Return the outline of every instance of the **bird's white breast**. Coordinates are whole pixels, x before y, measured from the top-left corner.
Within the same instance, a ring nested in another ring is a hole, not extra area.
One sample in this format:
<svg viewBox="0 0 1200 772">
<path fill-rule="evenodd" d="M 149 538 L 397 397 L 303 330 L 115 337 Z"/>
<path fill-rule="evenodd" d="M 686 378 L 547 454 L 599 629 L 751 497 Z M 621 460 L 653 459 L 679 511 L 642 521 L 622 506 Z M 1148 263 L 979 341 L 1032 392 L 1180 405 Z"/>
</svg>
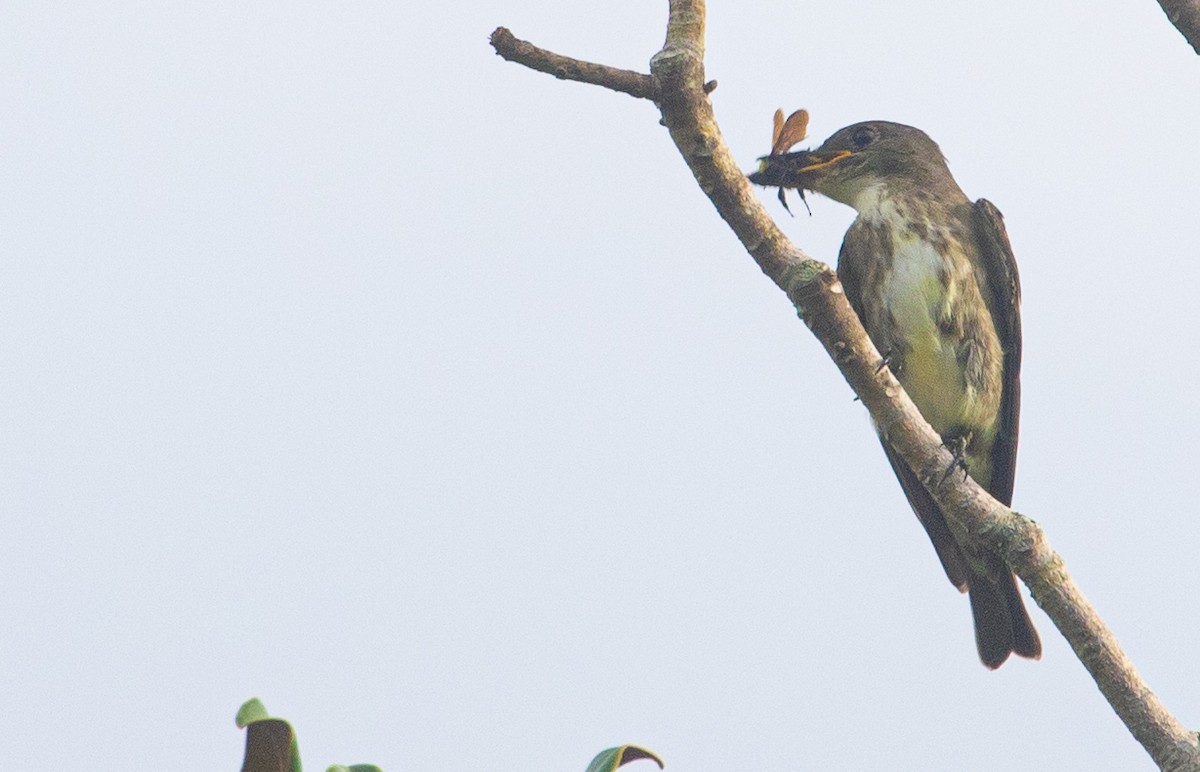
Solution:
<svg viewBox="0 0 1200 772">
<path fill-rule="evenodd" d="M 896 374 L 927 420 L 940 432 L 963 421 L 973 404 L 958 357 L 957 340 L 947 336 L 939 322 L 951 306 L 957 283 L 944 281 L 953 264 L 933 244 L 913 232 L 907 213 L 900 211 L 879 186 L 872 186 L 861 193 L 855 203 L 861 220 L 877 225 L 886 224 L 891 234 L 892 255 L 887 279 L 874 288 L 894 327 L 884 338 L 904 342 L 903 368 Z M 933 229 L 931 223 L 925 222 L 926 232 Z"/>
</svg>

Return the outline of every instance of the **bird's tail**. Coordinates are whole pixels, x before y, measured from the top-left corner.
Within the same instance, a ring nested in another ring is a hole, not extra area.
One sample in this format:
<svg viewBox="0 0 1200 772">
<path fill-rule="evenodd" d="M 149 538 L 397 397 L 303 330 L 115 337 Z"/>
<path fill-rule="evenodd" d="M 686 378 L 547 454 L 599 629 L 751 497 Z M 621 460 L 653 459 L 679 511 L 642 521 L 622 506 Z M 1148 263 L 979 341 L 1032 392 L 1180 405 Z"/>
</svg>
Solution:
<svg viewBox="0 0 1200 772">
<path fill-rule="evenodd" d="M 1026 658 L 1039 659 L 1041 655 L 1041 643 L 1026 610 L 1012 573 L 1001 563 L 998 571 L 989 576 L 974 574 L 969 581 L 969 596 L 974 622 L 977 647 L 980 658 L 989 669 L 998 668 L 1013 653 Z"/>
<path fill-rule="evenodd" d="M 983 663 L 990 669 L 998 668 L 1013 653 L 1026 658 L 1039 659 L 1041 654 L 1041 643 L 1026 610 L 1012 573 L 998 556 L 976 554 L 969 557 L 953 536 L 939 507 L 914 474 L 887 442 L 882 443 L 890 462 L 913 509 L 929 536 L 949 580 L 961 591 L 969 592 L 979 655 Z"/>
</svg>

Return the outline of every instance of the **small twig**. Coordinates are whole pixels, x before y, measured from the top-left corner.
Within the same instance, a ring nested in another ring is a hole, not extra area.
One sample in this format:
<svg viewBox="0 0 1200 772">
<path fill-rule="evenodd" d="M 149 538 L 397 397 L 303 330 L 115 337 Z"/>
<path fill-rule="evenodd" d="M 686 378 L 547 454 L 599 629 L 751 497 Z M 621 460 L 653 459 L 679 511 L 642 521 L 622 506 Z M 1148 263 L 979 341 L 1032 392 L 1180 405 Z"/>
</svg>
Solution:
<svg viewBox="0 0 1200 772">
<path fill-rule="evenodd" d="M 1200 0 L 1157 0 L 1171 22 L 1185 38 L 1197 54 L 1200 54 Z"/>
<path fill-rule="evenodd" d="M 636 97 L 658 102 L 658 90 L 654 80 L 650 75 L 579 60 L 554 53 L 517 38 L 507 28 L 499 27 L 490 35 L 490 42 L 497 54 L 505 59 L 554 76 L 561 79 L 597 85 Z"/>
</svg>

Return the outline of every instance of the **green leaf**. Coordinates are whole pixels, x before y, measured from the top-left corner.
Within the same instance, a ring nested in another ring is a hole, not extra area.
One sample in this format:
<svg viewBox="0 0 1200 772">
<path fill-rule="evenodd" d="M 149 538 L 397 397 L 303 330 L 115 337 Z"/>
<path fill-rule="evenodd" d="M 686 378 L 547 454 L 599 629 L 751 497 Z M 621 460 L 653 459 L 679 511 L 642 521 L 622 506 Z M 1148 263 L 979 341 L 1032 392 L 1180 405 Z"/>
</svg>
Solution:
<svg viewBox="0 0 1200 772">
<path fill-rule="evenodd" d="M 242 705 L 238 711 L 235 719 L 236 723 L 239 728 L 244 728 L 252 722 L 269 718 L 269 716 L 262 702 L 257 698 L 251 698 Z"/>
<path fill-rule="evenodd" d="M 338 765 L 331 765 L 325 772 L 382 772 L 381 768 L 372 764 L 355 764 L 350 766 Z"/>
<path fill-rule="evenodd" d="M 246 728 L 246 749 L 243 763 L 242 772 L 303 772 L 295 733 L 289 723 L 281 719 L 270 718 L 263 704 L 255 697 L 242 705 L 235 719 L 238 726 Z"/>
<path fill-rule="evenodd" d="M 662 769 L 664 765 L 661 759 L 653 753 L 641 747 L 630 745 L 623 746 L 606 749 L 596 756 L 588 766 L 586 772 L 612 772 L 625 764 L 641 759 L 649 759 L 653 761 Z"/>
</svg>

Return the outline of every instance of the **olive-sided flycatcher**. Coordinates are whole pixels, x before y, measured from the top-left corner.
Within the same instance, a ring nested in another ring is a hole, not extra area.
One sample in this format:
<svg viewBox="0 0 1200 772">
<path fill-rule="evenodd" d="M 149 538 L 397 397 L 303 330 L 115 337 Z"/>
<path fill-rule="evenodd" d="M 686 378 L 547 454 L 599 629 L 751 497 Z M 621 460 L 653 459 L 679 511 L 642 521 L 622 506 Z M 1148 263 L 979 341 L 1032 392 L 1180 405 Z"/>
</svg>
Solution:
<svg viewBox="0 0 1200 772">
<path fill-rule="evenodd" d="M 922 130 L 883 120 L 859 123 L 837 131 L 815 151 L 781 152 L 778 145 L 749 179 L 757 184 L 815 191 L 854 208 L 858 215 L 844 238 L 836 270 L 847 297 L 877 348 L 928 422 L 961 457 L 970 476 L 1005 506 L 1012 502 L 1018 434 L 1021 339 L 1018 272 L 1000 212 L 986 199 L 972 203 L 956 183 L 938 146 Z M 999 667 L 1011 653 L 1037 659 L 1042 649 L 1011 573 L 999 556 L 957 542 L 939 507 L 904 460 L 881 438 L 888 458 L 915 513 L 926 530 L 952 584 L 969 594 L 980 658 L 989 669 Z"/>
</svg>

